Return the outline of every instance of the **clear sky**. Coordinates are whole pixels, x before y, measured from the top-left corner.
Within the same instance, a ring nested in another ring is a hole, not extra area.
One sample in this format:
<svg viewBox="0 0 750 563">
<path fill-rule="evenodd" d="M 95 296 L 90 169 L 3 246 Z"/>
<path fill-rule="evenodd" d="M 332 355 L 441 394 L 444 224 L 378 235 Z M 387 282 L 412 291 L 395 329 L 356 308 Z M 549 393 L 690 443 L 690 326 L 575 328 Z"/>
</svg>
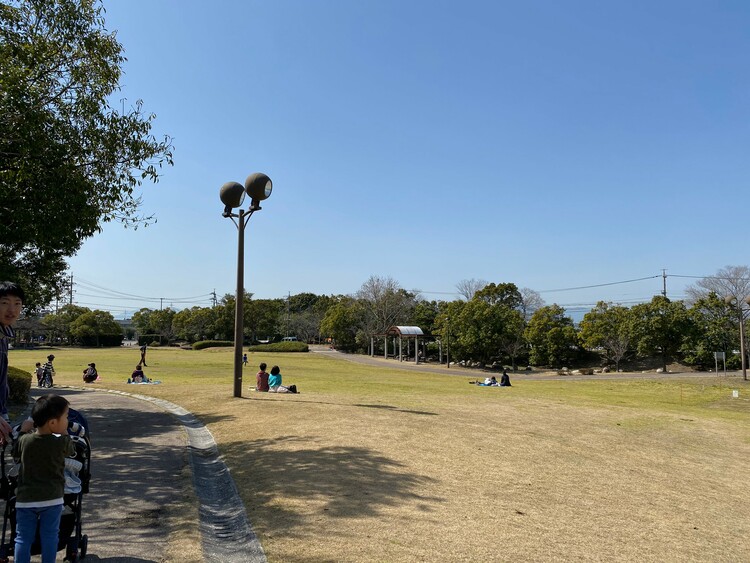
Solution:
<svg viewBox="0 0 750 563">
<path fill-rule="evenodd" d="M 666 268 L 668 296 L 681 299 L 688 284 L 729 264 L 747 265 L 750 116 L 750 3 L 745 1 L 641 0 L 630 1 L 313 0 L 105 0 L 107 28 L 116 31 L 128 59 L 118 99 L 144 100 L 146 110 L 157 114 L 154 133 L 174 136 L 175 162 L 157 185 L 143 185 L 143 211 L 157 214 L 157 224 L 134 231 L 110 223 L 70 260 L 76 302 L 123 317 L 142 307 L 209 305 L 209 295 L 235 292 L 237 228 L 223 216 L 218 187 L 261 170 L 274 180 L 274 193 L 251 219 L 246 234 L 245 288 L 260 298 L 284 297 L 288 293 L 351 294 L 371 275 L 388 276 L 429 299 L 453 299 L 456 283 L 470 277 L 540 290 L 546 302 L 587 309 L 599 299 L 630 304 L 662 292 L 662 270 Z M 646 280 L 571 291 L 548 291 L 639 279 Z M 153 298 L 127 300 L 122 294 Z"/>
</svg>

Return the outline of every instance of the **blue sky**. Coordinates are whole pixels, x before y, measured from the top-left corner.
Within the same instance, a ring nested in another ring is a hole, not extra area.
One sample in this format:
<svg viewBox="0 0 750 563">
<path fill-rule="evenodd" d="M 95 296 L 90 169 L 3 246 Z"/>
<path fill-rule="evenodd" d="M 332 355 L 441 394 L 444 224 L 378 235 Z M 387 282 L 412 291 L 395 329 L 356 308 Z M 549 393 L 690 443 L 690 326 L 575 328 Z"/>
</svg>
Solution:
<svg viewBox="0 0 750 563">
<path fill-rule="evenodd" d="M 727 264 L 746 265 L 748 150 L 750 135 L 749 3 L 688 1 L 419 1 L 281 0 L 277 1 L 105 0 L 107 28 L 116 31 L 128 59 L 118 99 L 144 99 L 145 109 L 157 114 L 154 133 L 174 136 L 175 162 L 158 184 L 143 186 L 144 212 L 157 214 L 157 224 L 134 231 L 110 223 L 70 260 L 79 303 L 112 311 L 118 319 L 142 307 L 208 305 L 208 294 L 235 291 L 237 231 L 221 214 L 218 187 L 260 170 L 273 178 L 274 192 L 250 221 L 246 235 L 245 289 L 264 299 L 309 291 L 320 294 L 353 294 L 370 275 L 388 276 L 429 299 L 451 299 L 459 280 L 476 278 L 540 290 L 546 302 L 584 308 L 600 300 L 628 303 L 647 300 L 662 290 L 662 270 L 666 268 L 668 296 L 680 299 L 694 276 L 709 275 Z M 571 291 L 548 291 L 638 279 L 647 280 Z M 121 293 L 153 298 L 126 300 Z"/>
</svg>

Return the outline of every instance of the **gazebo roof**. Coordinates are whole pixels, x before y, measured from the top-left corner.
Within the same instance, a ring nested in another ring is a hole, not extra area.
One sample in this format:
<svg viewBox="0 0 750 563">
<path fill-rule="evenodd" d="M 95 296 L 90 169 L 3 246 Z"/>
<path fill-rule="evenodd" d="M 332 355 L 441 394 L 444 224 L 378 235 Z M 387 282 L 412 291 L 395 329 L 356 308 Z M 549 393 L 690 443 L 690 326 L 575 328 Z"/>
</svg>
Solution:
<svg viewBox="0 0 750 563">
<path fill-rule="evenodd" d="M 409 337 L 423 336 L 424 334 L 421 328 L 417 326 L 391 326 L 386 332 L 387 335 L 397 335 Z"/>
</svg>

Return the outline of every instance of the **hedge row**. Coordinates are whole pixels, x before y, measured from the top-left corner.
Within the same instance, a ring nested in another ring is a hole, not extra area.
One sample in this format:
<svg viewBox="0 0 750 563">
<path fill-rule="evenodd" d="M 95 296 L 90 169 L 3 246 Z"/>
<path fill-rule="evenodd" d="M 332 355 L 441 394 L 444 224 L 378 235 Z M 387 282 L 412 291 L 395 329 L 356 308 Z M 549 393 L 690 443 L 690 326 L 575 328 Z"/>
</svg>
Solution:
<svg viewBox="0 0 750 563">
<path fill-rule="evenodd" d="M 230 347 L 234 345 L 234 341 L 214 340 L 206 340 L 202 341 L 199 341 L 192 344 L 193 350 L 199 350 L 210 347 Z"/>
<path fill-rule="evenodd" d="M 24 370 L 10 366 L 8 369 L 8 381 L 10 389 L 10 401 L 14 403 L 25 404 L 28 400 L 32 379 L 32 374 Z"/>
<path fill-rule="evenodd" d="M 308 352 L 309 348 L 306 343 L 297 341 L 289 341 L 285 342 L 281 342 L 259 345 L 248 346 L 248 351 L 253 352 Z"/>
</svg>

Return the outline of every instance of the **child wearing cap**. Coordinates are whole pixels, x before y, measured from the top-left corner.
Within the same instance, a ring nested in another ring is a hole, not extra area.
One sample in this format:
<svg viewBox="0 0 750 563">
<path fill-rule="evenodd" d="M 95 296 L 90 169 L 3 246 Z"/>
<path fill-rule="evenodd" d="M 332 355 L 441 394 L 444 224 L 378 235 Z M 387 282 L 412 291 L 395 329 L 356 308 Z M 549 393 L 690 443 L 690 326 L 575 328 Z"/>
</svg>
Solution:
<svg viewBox="0 0 750 563">
<path fill-rule="evenodd" d="M 58 542 L 58 533 L 63 505 L 65 478 L 65 461 L 67 457 L 75 455 L 75 447 L 67 433 L 69 402 L 59 395 L 49 394 L 38 398 L 32 409 L 32 417 L 37 432 L 22 434 L 13 446 L 13 456 L 20 465 L 16 498 L 16 533 L 14 562 L 19 563 L 29 563 L 31 546 L 34 541 L 38 524 L 41 544 L 42 563 L 53 563 L 56 557 Z"/>
</svg>

